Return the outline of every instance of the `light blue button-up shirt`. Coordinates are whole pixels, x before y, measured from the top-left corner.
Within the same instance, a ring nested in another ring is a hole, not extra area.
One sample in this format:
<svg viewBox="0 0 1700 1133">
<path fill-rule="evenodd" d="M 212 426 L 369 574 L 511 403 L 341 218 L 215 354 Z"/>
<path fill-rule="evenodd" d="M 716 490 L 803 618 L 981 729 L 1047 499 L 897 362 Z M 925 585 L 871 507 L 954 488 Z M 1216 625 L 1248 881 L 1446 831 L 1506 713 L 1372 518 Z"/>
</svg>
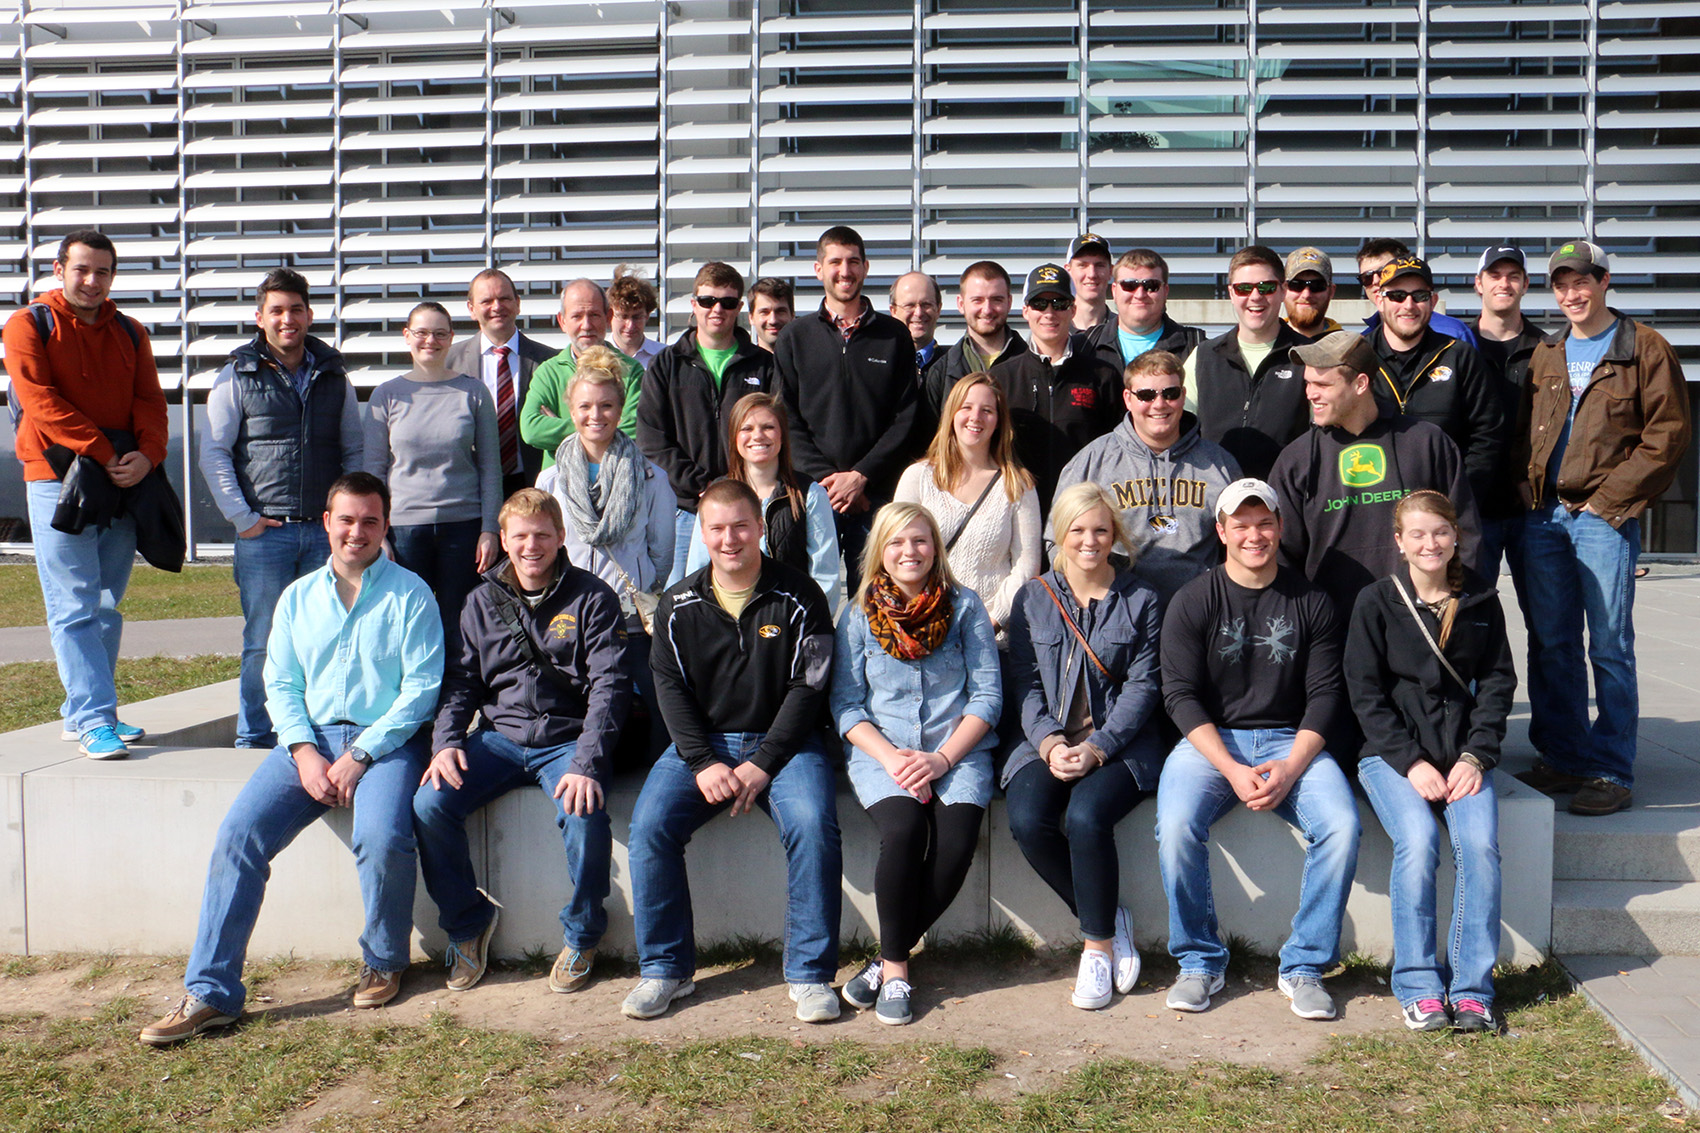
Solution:
<svg viewBox="0 0 1700 1133">
<path fill-rule="evenodd" d="M 942 644 L 919 661 L 901 661 L 887 654 L 870 631 L 867 616 L 858 604 L 847 607 L 837 626 L 830 704 L 835 727 L 840 737 L 863 721 L 872 723 L 895 747 L 936 752 L 965 715 L 973 715 L 993 725 L 972 751 L 993 749 L 1002 705 L 1000 661 L 989 616 L 976 593 L 959 585 L 952 589 L 953 620 Z"/>
<path fill-rule="evenodd" d="M 376 759 L 400 746 L 434 715 L 443 672 L 444 646 L 440 616 L 434 595 L 419 577 L 381 555 L 364 571 L 361 589 L 351 609 L 345 608 L 337 593 L 335 576 L 329 563 L 285 588 L 275 611 L 264 670 L 268 710 L 282 746 L 314 742 L 312 726 L 346 721 L 364 728 L 357 745 Z M 343 753 L 324 752 L 332 761 Z"/>
</svg>

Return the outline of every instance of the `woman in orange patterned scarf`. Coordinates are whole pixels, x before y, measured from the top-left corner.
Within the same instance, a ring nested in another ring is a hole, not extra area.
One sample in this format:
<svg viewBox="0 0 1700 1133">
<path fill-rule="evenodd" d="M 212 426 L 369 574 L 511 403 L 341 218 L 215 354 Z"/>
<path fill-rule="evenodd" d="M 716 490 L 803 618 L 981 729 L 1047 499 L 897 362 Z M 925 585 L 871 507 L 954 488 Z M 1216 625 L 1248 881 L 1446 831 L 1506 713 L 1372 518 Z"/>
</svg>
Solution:
<svg viewBox="0 0 1700 1133">
<path fill-rule="evenodd" d="M 836 729 L 848 741 L 851 784 L 882 836 L 874 883 L 881 955 L 842 988 L 843 998 L 859 1009 L 873 1008 L 881 1023 L 904 1024 L 911 1020 L 908 959 L 917 941 L 955 899 L 971 863 L 983 814 L 992 792 L 992 750 L 1002 703 L 999 661 L 991 621 L 978 595 L 952 578 L 935 518 L 917 503 L 893 503 L 876 514 L 863 556 L 860 587 L 839 622 L 830 701 Z"/>
</svg>

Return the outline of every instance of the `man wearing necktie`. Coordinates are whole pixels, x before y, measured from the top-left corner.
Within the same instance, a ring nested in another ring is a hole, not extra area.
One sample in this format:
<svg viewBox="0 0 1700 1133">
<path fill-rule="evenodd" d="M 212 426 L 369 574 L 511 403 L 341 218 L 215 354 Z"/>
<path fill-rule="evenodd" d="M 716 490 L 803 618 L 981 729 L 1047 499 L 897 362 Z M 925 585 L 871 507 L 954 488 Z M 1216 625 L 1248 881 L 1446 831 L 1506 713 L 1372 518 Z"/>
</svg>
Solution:
<svg viewBox="0 0 1700 1133">
<path fill-rule="evenodd" d="M 454 343 L 446 357 L 450 370 L 479 378 L 491 392 L 497 405 L 502 457 L 504 498 L 522 487 L 533 486 L 541 469 L 541 452 L 520 442 L 517 417 L 536 366 L 554 356 L 555 351 L 517 331 L 520 307 L 514 283 L 502 270 L 492 268 L 479 272 L 468 287 L 467 307 L 479 328 L 479 334 Z"/>
</svg>

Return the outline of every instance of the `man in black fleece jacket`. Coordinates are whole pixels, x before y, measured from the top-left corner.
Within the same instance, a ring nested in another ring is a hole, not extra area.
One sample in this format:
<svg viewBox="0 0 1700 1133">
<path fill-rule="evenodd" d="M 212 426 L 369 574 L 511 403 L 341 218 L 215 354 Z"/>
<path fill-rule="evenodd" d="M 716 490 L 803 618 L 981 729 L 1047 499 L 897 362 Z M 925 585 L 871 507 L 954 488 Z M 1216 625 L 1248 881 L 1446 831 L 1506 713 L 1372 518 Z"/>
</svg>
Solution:
<svg viewBox="0 0 1700 1133">
<path fill-rule="evenodd" d="M 468 597 L 461 616 L 462 641 L 458 653 L 448 659 L 432 744 L 434 757 L 413 801 L 421 871 L 448 939 L 449 990 L 468 990 L 484 976 L 499 907 L 476 883 L 465 828 L 467 816 L 528 781 L 540 785 L 555 801 L 574 894 L 561 914 L 565 942 L 547 978 L 552 992 L 577 992 L 589 981 L 594 954 L 608 922 L 603 905 L 610 888 L 612 832 L 604 797 L 613 752 L 631 700 L 631 682 L 624 669 L 627 637 L 619 599 L 601 579 L 570 564 L 562 547 L 566 530 L 559 502 L 547 493 L 528 487 L 509 497 L 498 517 L 506 557 Z M 475 712 L 484 724 L 469 734 Z"/>
<path fill-rule="evenodd" d="M 629 848 L 640 981 L 621 1007 L 629 1018 L 652 1018 L 665 1012 L 672 1001 L 694 991 L 695 947 L 684 848 L 695 831 L 725 808 L 735 817 L 759 806 L 774 820 L 785 848 L 789 881 L 783 966 L 799 1020 L 819 1023 L 838 1016 L 838 998 L 829 985 L 837 970 L 841 890 L 841 848 L 836 813 L 836 771 L 819 738 L 833 651 L 833 630 L 826 598 L 808 576 L 761 555 L 761 505 L 748 485 L 723 479 L 708 487 L 697 510 L 711 565 L 687 577 L 664 594 L 656 614 L 651 663 L 663 718 L 674 742 L 653 766 L 632 815 Z"/>
<path fill-rule="evenodd" d="M 814 316 L 799 316 L 780 333 L 775 350 L 778 394 L 789 413 L 794 465 L 825 487 L 835 513 L 850 593 L 859 585 L 860 558 L 875 509 L 891 500 L 900 474 L 922 446 L 918 423 L 920 391 L 914 343 L 902 322 L 875 311 L 861 290 L 869 270 L 863 240 L 852 228 L 838 226 L 829 229 L 818 239 L 815 272 L 825 287 L 824 301 Z"/>
</svg>

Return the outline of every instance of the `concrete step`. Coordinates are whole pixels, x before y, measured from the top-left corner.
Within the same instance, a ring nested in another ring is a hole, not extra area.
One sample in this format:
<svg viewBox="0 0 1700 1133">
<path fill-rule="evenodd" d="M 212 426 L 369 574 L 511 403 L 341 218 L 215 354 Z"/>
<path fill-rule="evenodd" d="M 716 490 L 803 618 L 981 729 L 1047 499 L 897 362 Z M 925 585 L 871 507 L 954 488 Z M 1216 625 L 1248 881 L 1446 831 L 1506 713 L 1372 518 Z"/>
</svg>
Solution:
<svg viewBox="0 0 1700 1133">
<path fill-rule="evenodd" d="M 1635 789 L 1637 803 L 1628 810 L 1603 818 L 1574 816 L 1560 808 L 1554 817 L 1554 880 L 1681 882 L 1700 881 L 1700 767 L 1685 758 L 1638 768 Z"/>
<path fill-rule="evenodd" d="M 1700 956 L 1700 881 L 1608 880 L 1557 880 L 1553 881 L 1552 952 L 1559 954 L 1611 954 Z"/>
</svg>

